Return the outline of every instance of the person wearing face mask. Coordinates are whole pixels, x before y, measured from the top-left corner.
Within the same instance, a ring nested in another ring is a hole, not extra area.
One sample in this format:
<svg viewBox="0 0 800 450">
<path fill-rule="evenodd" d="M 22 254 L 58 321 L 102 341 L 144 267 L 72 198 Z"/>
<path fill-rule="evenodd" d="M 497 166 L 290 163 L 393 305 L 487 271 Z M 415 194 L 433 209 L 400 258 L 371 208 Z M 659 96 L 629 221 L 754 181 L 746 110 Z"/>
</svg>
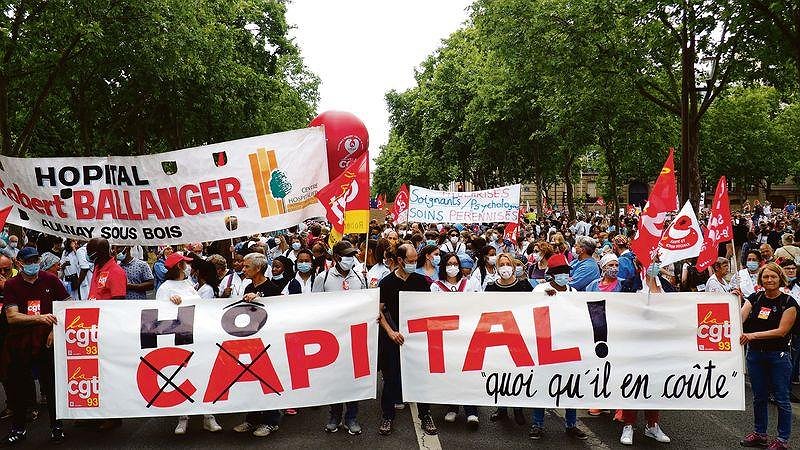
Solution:
<svg viewBox="0 0 800 450">
<path fill-rule="evenodd" d="M 300 293 L 301 289 L 298 283 L 291 283 L 294 279 L 294 263 L 287 257 L 281 255 L 274 259 L 272 265 L 272 280 L 280 289 L 282 295 L 296 294 Z"/>
<path fill-rule="evenodd" d="M 525 280 L 518 279 L 515 275 L 516 262 L 512 255 L 506 253 L 502 253 L 496 257 L 496 268 L 497 278 L 486 286 L 483 290 L 487 292 L 531 292 L 533 289 L 530 283 Z M 490 421 L 494 422 L 507 419 L 508 415 L 507 408 L 503 407 L 498 407 L 494 412 L 490 414 Z M 526 423 L 522 408 L 513 408 L 514 421 L 519 425 L 523 425 Z"/>
<path fill-rule="evenodd" d="M 471 279 L 472 272 L 475 265 L 475 263 L 471 256 L 467 254 L 458 255 L 461 265 L 462 271 L 463 276 Z"/>
<path fill-rule="evenodd" d="M 746 266 L 734 275 L 730 283 L 732 288 L 730 293 L 737 295 L 742 299 L 746 298 L 753 294 L 757 289 L 757 274 L 758 270 L 761 266 L 762 258 L 761 254 L 756 248 L 748 251 L 746 258 Z"/>
<path fill-rule="evenodd" d="M 498 231 L 490 228 L 486 234 L 486 239 L 489 245 L 495 248 L 496 253 L 501 253 L 503 250 L 503 243 L 501 239 L 502 234 L 498 233 Z"/>
<path fill-rule="evenodd" d="M 480 288 L 476 283 L 476 281 L 463 275 L 459 256 L 454 253 L 447 253 L 442 256 L 441 264 L 438 269 L 439 273 L 438 279 L 431 284 L 430 288 L 431 292 L 479 292 Z M 477 429 L 479 425 L 478 410 L 476 406 L 465 405 L 464 410 L 467 417 L 467 427 L 471 429 Z M 455 423 L 460 407 L 457 405 L 449 405 L 444 420 L 449 423 Z"/>
<path fill-rule="evenodd" d="M 369 288 L 377 288 L 381 280 L 393 270 L 389 266 L 389 262 L 391 262 L 391 258 L 387 258 L 387 252 L 389 245 L 388 241 L 382 238 L 377 241 L 373 252 L 376 262 L 369 270 L 366 277 L 369 283 Z"/>
<path fill-rule="evenodd" d="M 584 291 L 589 283 L 600 278 L 601 272 L 599 267 L 593 256 L 598 244 L 593 238 L 586 236 L 580 236 L 577 240 L 574 246 L 576 257 L 570 264 L 571 268 L 570 273 L 571 278 L 570 282 L 570 286 L 578 291 Z"/>
<path fill-rule="evenodd" d="M 297 258 L 298 253 L 303 247 L 302 242 L 302 238 L 298 235 L 294 235 L 290 241 L 290 247 L 282 254 L 285 256 L 294 264 Z"/>
<path fill-rule="evenodd" d="M 115 247 L 116 260 L 125 272 L 127 279 L 126 299 L 142 300 L 147 298 L 147 291 L 154 289 L 154 277 L 149 265 L 143 260 L 134 258 L 130 252 L 131 248 L 127 246 Z"/>
<path fill-rule="evenodd" d="M 489 283 L 495 282 L 498 277 L 496 270 L 496 248 L 490 245 L 486 245 L 478 251 L 477 264 L 476 270 L 473 271 L 472 277 L 476 277 L 480 283 L 482 291 L 485 290 Z"/>
<path fill-rule="evenodd" d="M 0 251 L 3 255 L 7 256 L 13 260 L 16 259 L 17 255 L 19 251 L 19 238 L 15 235 L 9 236 L 8 244 Z"/>
<path fill-rule="evenodd" d="M 312 292 L 334 292 L 363 289 L 367 289 L 366 280 L 354 269 L 357 251 L 349 241 L 343 240 L 336 243 L 333 248 L 334 267 L 318 275 L 314 281 Z M 345 405 L 341 404 L 330 405 L 329 419 L 324 430 L 329 433 L 336 433 L 342 426 L 352 435 L 362 434 L 362 428 L 357 419 L 358 409 L 358 401 L 346 403 L 347 409 L 342 420 Z"/>
<path fill-rule="evenodd" d="M 93 275 L 88 297 L 91 300 L 99 300 L 122 299 L 126 298 L 128 282 L 126 273 L 119 265 L 117 261 L 111 254 L 111 249 L 108 240 L 101 238 L 92 238 L 87 245 L 87 260 L 94 265 Z"/>
<path fill-rule="evenodd" d="M 292 284 L 297 283 L 295 288 L 290 287 L 290 290 L 297 290 L 299 287 L 299 293 L 308 293 L 312 292 L 313 286 L 315 279 L 315 274 L 313 270 L 313 255 L 311 251 L 307 249 L 302 249 L 298 252 L 295 264 L 296 274 Z"/>
<path fill-rule="evenodd" d="M 313 257 L 313 269 L 314 273 L 318 275 L 320 273 L 325 271 L 331 267 L 330 262 L 328 258 L 328 249 L 326 245 L 321 240 L 311 246 Z"/>
<path fill-rule="evenodd" d="M 399 296 L 401 291 L 430 292 L 430 285 L 424 277 L 415 272 L 418 254 L 412 245 L 404 244 L 397 247 L 395 264 L 397 268 L 379 283 L 380 293 L 380 327 L 378 349 L 378 368 L 382 371 L 384 381 L 381 402 L 382 417 L 378 431 L 380 435 L 390 435 L 393 431 L 393 424 L 396 414 L 395 405 L 402 404 L 400 349 L 405 337 L 398 331 L 399 309 Z M 439 433 L 430 413 L 430 405 L 422 403 L 417 404 L 422 431 L 431 436 Z"/>
<path fill-rule="evenodd" d="M 420 250 L 417 262 L 416 272 L 425 277 L 428 281 L 430 283 L 439 279 L 439 267 L 441 259 L 439 248 L 434 245 L 426 245 Z"/>
<path fill-rule="evenodd" d="M 552 296 L 560 292 L 576 292 L 577 290 L 570 286 L 570 267 L 567 263 L 566 258 L 560 254 L 555 254 L 548 259 L 548 264 L 547 275 L 553 278 L 551 281 L 537 285 L 532 292 L 542 292 Z M 577 412 L 573 409 L 565 409 L 565 431 L 567 435 L 580 440 L 585 440 L 588 436 L 577 428 Z M 538 440 L 542 438 L 544 434 L 544 409 L 537 408 L 533 410 L 532 425 L 529 431 L 529 436 L 531 439 Z"/>
<path fill-rule="evenodd" d="M 18 252 L 18 261 L 23 265 L 19 275 L 5 281 L 3 288 L 3 311 L 8 321 L 8 331 L 3 344 L 3 366 L 8 371 L 4 375 L 6 392 L 9 407 L 13 413 L 11 430 L 3 442 L 7 445 L 15 445 L 26 438 L 27 411 L 32 399 L 30 388 L 33 384 L 32 375 L 32 367 L 38 367 L 40 387 L 49 400 L 47 408 L 51 430 L 51 442 L 58 443 L 64 441 L 63 423 L 56 419 L 55 406 L 53 336 L 53 326 L 57 324 L 57 318 L 52 314 L 54 301 L 72 300 L 59 279 L 48 272 L 40 271 L 40 259 L 37 250 L 32 247 L 27 247 Z"/>
<path fill-rule="evenodd" d="M 460 240 L 460 235 L 458 231 L 454 228 L 449 231 L 447 239 L 440 247 L 441 252 L 445 253 L 466 254 L 466 246 Z"/>
<path fill-rule="evenodd" d="M 613 253 L 607 253 L 600 261 L 599 265 L 602 272 L 602 277 L 592 282 L 586 287 L 585 291 L 590 292 L 618 292 L 622 291 L 623 284 L 623 280 L 618 278 L 619 268 L 619 261 L 617 256 Z"/>
</svg>

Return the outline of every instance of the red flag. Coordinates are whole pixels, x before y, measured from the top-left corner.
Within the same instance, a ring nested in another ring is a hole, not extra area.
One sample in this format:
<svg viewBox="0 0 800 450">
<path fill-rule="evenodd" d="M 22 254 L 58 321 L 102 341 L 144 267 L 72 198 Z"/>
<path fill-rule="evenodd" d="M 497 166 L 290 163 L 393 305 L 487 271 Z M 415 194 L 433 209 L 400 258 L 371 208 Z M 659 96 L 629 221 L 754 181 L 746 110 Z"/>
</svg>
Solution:
<svg viewBox="0 0 800 450">
<path fill-rule="evenodd" d="M 646 205 L 641 214 L 637 235 L 631 243 L 631 248 L 636 256 L 645 268 L 651 264 L 656 255 L 660 239 L 662 235 L 667 212 L 677 210 L 676 193 L 676 181 L 674 171 L 674 149 L 670 149 L 669 155 L 651 192 Z"/>
<path fill-rule="evenodd" d="M 394 201 L 392 212 L 393 224 L 400 223 L 407 221 L 407 214 L 409 206 L 409 191 L 407 186 L 403 184 L 397 194 Z"/>
<path fill-rule="evenodd" d="M 596 203 L 600 206 L 605 206 L 605 202 L 602 196 L 598 196 L 597 199 Z"/>
<path fill-rule="evenodd" d="M 5 225 L 7 219 L 13 209 L 13 205 L 10 205 L 0 210 L 0 229 L 2 229 Z"/>
<path fill-rule="evenodd" d="M 704 240 L 702 249 L 696 265 L 698 271 L 706 270 L 710 266 L 716 261 L 718 254 L 718 247 L 721 242 L 730 241 L 733 237 L 732 223 L 726 177 L 722 176 L 719 180 L 716 188 L 709 219 L 707 227 L 708 231 Z"/>
<path fill-rule="evenodd" d="M 369 213 L 369 172 L 368 165 L 369 157 L 368 153 L 364 153 L 351 164 L 335 179 L 317 192 L 316 196 L 326 209 L 326 217 L 331 224 L 332 230 L 341 235 L 345 233 L 368 233 Z"/>
<path fill-rule="evenodd" d="M 377 196 L 377 209 L 383 209 L 383 208 L 385 204 L 385 199 L 382 193 Z"/>
<path fill-rule="evenodd" d="M 511 222 L 506 225 L 503 238 L 504 240 L 508 239 L 516 245 L 518 238 L 518 223 Z"/>
</svg>

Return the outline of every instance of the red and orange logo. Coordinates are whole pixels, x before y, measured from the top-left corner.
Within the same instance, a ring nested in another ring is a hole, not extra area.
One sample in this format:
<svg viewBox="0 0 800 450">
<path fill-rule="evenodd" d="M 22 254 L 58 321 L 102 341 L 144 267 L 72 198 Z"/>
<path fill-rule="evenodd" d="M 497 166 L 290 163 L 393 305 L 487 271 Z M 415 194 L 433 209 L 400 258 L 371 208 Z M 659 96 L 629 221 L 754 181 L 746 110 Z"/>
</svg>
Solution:
<svg viewBox="0 0 800 450">
<path fill-rule="evenodd" d="M 99 407 L 99 368 L 97 359 L 67 359 L 67 379 L 68 407 L 73 408 L 95 408 Z"/>
<path fill-rule="evenodd" d="M 697 304 L 698 316 L 697 343 L 699 351 L 731 351 L 731 331 L 729 307 L 728 303 L 713 303 L 711 304 Z"/>
<path fill-rule="evenodd" d="M 67 356 L 95 356 L 98 354 L 99 312 L 99 308 L 71 308 L 66 310 L 64 323 L 65 329 L 66 351 Z"/>
</svg>

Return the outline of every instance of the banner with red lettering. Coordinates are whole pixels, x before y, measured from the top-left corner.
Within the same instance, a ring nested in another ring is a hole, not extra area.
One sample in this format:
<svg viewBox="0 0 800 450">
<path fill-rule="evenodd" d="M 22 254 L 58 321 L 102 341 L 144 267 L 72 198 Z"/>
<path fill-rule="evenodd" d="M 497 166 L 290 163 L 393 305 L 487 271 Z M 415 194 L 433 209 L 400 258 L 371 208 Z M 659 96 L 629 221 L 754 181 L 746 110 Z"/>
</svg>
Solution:
<svg viewBox="0 0 800 450">
<path fill-rule="evenodd" d="M 378 290 L 355 291 L 261 298 L 251 303 L 231 303 L 229 299 L 185 301 L 180 305 L 156 301 L 135 301 L 56 302 L 53 307 L 59 323 L 54 328 L 57 414 L 59 418 L 102 418 L 188 415 L 296 408 L 375 398 L 376 388 Z"/>
<path fill-rule="evenodd" d="M 708 293 L 640 294 L 587 292 L 547 294 L 519 293 L 432 293 L 400 292 L 399 332 L 405 337 L 401 352 L 403 396 L 404 401 L 443 404 L 557 408 L 717 410 L 745 410 L 745 382 L 738 301 L 734 296 Z"/>
<path fill-rule="evenodd" d="M 53 235 L 87 240 L 93 237 L 104 237 L 116 244 L 159 245 L 218 240 L 287 228 L 312 217 L 324 216 L 324 208 L 316 201 L 316 192 L 328 183 L 327 160 L 323 127 L 317 127 L 250 138 L 157 154 L 126 157 L 46 158 L 12 158 L 0 156 L 0 207 L 14 206 L 7 222 Z"/>
</svg>

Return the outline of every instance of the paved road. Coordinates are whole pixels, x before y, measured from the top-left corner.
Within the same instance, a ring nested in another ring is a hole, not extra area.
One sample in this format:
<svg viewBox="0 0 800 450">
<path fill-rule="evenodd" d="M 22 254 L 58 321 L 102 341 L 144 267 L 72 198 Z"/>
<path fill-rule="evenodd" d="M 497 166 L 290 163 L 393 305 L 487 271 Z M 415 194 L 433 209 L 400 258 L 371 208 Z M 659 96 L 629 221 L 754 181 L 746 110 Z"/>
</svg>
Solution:
<svg viewBox="0 0 800 450">
<path fill-rule="evenodd" d="M 446 411 L 444 406 L 434 406 L 434 419 L 441 430 L 437 438 L 426 437 L 422 443 L 418 439 L 418 430 L 414 426 L 412 414 L 413 405 L 398 413 L 394 433 L 386 438 L 377 434 L 379 408 L 376 400 L 361 402 L 360 420 L 366 429 L 361 436 L 351 436 L 341 431 L 333 435 L 324 433 L 323 428 L 327 418 L 327 408 L 304 409 L 296 416 L 284 417 L 278 432 L 265 438 L 256 438 L 235 433 L 230 429 L 242 420 L 243 414 L 222 415 L 217 418 L 226 430 L 215 435 L 203 430 L 200 417 L 191 418 L 189 433 L 183 437 L 173 435 L 176 418 L 126 419 L 122 427 L 110 432 L 101 433 L 74 427 L 69 421 L 66 428 L 67 440 L 60 447 L 65 448 L 98 449 L 151 449 L 168 447 L 172 449 L 251 448 L 267 446 L 296 449 L 340 449 L 345 448 L 384 449 L 471 449 L 531 447 L 573 449 L 596 448 L 627 448 L 618 444 L 622 425 L 612 422 L 608 416 L 590 417 L 583 411 L 579 411 L 579 425 L 591 435 L 588 441 L 577 441 L 563 436 L 562 410 L 547 411 L 545 438 L 538 442 L 527 439 L 527 426 L 518 426 L 511 421 L 504 423 L 491 423 L 488 419 L 491 408 L 480 408 L 480 430 L 467 431 L 462 414 L 454 425 L 445 423 L 442 417 Z M 660 444 L 644 437 L 639 426 L 633 443 L 636 448 L 671 448 L 678 449 L 711 448 L 717 449 L 736 448 L 741 437 L 752 429 L 752 410 L 748 402 L 748 410 L 743 412 L 707 411 L 667 411 L 662 414 L 662 427 L 672 439 L 672 444 Z M 29 425 L 29 437 L 19 448 L 39 449 L 48 443 L 49 435 L 46 416 Z M 774 435 L 777 416 L 775 406 L 770 406 L 770 431 Z M 794 405 L 793 429 L 797 430 L 800 405 Z M 800 445 L 800 439 L 793 437 L 790 444 Z M 0 426 L 9 426 L 6 419 Z"/>
</svg>

